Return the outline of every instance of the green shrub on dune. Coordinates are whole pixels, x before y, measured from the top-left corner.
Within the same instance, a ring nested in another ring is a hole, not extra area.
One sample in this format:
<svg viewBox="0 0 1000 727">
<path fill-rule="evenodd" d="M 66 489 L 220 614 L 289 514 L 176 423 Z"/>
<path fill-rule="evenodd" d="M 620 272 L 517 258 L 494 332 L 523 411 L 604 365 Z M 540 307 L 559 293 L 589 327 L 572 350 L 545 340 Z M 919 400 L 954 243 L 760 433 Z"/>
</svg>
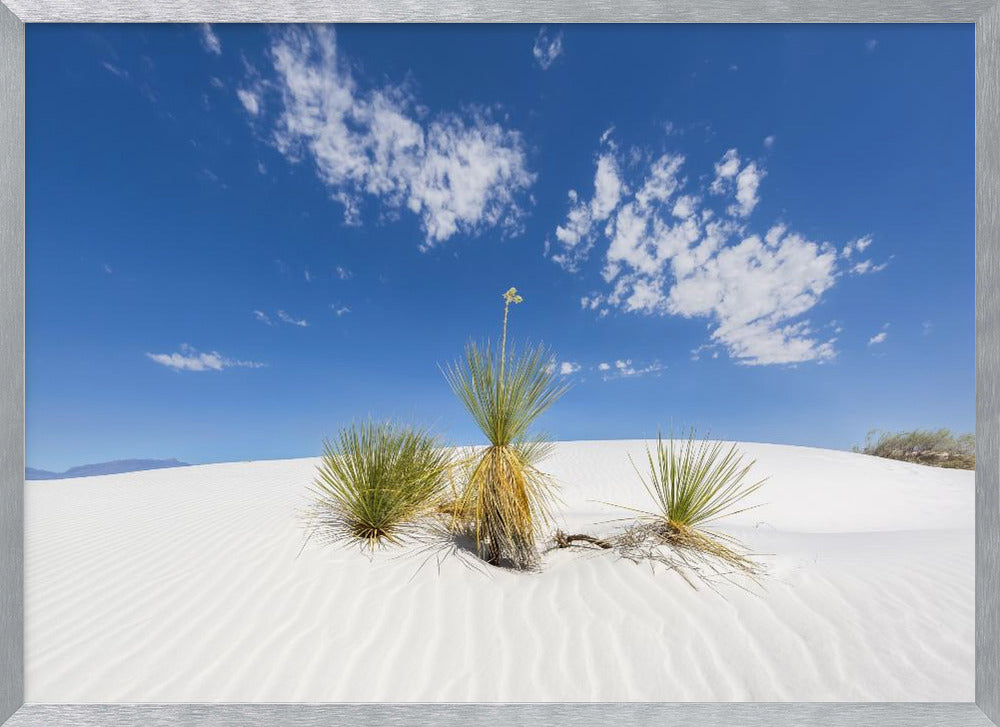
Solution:
<svg viewBox="0 0 1000 727">
<path fill-rule="evenodd" d="M 451 458 L 450 451 L 442 447 L 437 439 L 424 430 L 385 422 L 369 422 L 344 428 L 335 440 L 324 442 L 324 453 L 313 488 L 316 500 L 312 513 L 313 532 L 329 540 L 355 542 L 369 549 L 388 543 L 397 544 L 413 533 L 420 519 L 438 508 L 444 495 Z"/>
<path fill-rule="evenodd" d="M 880 457 L 946 468 L 975 469 L 975 435 L 969 434 L 955 436 L 949 429 L 943 428 L 936 430 L 919 430 L 896 432 L 869 431 L 863 448 L 854 447 L 853 451 Z"/>
<path fill-rule="evenodd" d="M 649 540 L 657 540 L 676 549 L 693 551 L 703 556 L 710 556 L 746 573 L 757 574 L 760 567 L 742 552 L 742 546 L 731 537 L 712 529 L 712 522 L 755 507 L 743 505 L 746 499 L 760 489 L 767 479 L 753 481 L 748 478 L 755 461 L 746 462 L 734 443 L 727 447 L 723 442 L 695 441 L 693 430 L 685 442 L 677 443 L 673 438 L 665 440 L 659 435 L 655 451 L 647 448 L 647 465 L 645 474 L 636 466 L 636 472 L 656 506 L 650 511 L 632 510 L 640 515 L 641 524 L 625 535 L 624 542 L 631 548 Z"/>
</svg>

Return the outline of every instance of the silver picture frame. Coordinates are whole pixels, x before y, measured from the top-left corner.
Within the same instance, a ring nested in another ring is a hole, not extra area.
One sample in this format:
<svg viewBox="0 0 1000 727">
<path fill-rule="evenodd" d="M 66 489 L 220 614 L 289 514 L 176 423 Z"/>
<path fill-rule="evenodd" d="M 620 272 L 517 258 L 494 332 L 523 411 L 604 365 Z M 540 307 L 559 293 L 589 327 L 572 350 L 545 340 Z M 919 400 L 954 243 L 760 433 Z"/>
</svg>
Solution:
<svg viewBox="0 0 1000 727">
<path fill-rule="evenodd" d="M 11 727 L 109 725 L 120 727 L 166 725 L 461 725 L 557 725 L 654 724 L 808 726 L 866 725 L 947 727 L 1000 725 L 1000 339 L 1000 0 L 508 0 L 415 0 L 392 4 L 371 0 L 272 0 L 2 0 L 0 7 L 0 368 L 0 668 L 0 723 Z M 907 22 L 974 23 L 976 50 L 976 312 L 976 604 L 975 703 L 739 703 L 479 704 L 24 704 L 24 547 L 24 496 L 25 24 L 59 22 L 165 22 L 592 22 L 903 23 Z"/>
</svg>

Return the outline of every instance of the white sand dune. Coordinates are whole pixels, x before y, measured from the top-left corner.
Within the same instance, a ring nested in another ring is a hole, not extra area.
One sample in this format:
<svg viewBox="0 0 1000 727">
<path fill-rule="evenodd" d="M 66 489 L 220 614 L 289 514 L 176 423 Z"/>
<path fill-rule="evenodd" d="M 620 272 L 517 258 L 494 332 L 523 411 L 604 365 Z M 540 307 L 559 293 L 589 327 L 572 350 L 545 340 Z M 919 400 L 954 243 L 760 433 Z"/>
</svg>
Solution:
<svg viewBox="0 0 1000 727">
<path fill-rule="evenodd" d="M 384 552 L 370 560 L 354 550 L 304 542 L 300 517 L 317 459 L 219 464 L 26 484 L 26 698 L 28 702 L 543 701 L 685 701 L 744 700 L 971 701 L 974 696 L 974 480 L 972 472 L 942 470 L 829 450 L 750 443 L 742 447 L 769 481 L 758 495 L 763 506 L 728 519 L 724 527 L 767 557 L 770 573 L 759 596 L 725 585 L 720 596 L 705 588 L 695 591 L 675 574 L 619 560 L 612 553 L 565 550 L 548 554 L 541 573 L 513 573 L 411 548 Z M 562 485 L 562 525 L 573 531 L 606 532 L 621 513 L 600 500 L 644 508 L 647 499 L 627 456 L 643 457 L 643 441 L 559 443 L 547 467 Z"/>
</svg>

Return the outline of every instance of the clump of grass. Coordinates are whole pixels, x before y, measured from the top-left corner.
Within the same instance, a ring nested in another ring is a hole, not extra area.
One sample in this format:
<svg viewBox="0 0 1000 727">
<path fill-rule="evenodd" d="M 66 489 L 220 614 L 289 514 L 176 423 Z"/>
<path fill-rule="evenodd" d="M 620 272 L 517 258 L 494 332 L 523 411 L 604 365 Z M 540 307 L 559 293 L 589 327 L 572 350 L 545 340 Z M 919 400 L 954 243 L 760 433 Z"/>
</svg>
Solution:
<svg viewBox="0 0 1000 727">
<path fill-rule="evenodd" d="M 354 542 L 370 550 L 387 543 L 398 544 L 416 529 L 419 520 L 439 506 L 445 490 L 447 473 L 451 464 L 451 452 L 441 447 L 439 441 L 425 430 L 386 422 L 369 422 L 342 429 L 335 440 L 324 442 L 324 452 L 313 488 L 317 500 L 311 512 L 313 533 L 332 541 Z"/>
<path fill-rule="evenodd" d="M 446 370 L 445 374 L 454 392 L 487 438 L 489 444 L 468 459 L 467 479 L 457 499 L 456 510 L 470 519 L 477 550 L 486 561 L 494 565 L 506 563 L 520 570 L 536 565 L 538 555 L 537 538 L 549 523 L 554 483 L 536 466 L 548 451 L 546 440 L 529 432 L 531 425 L 567 390 L 553 369 L 554 356 L 543 346 L 526 347 L 522 352 L 507 352 L 507 324 L 510 305 L 523 301 L 514 287 L 504 294 L 504 322 L 500 350 L 496 351 L 490 344 L 468 343 L 463 358 Z"/>
<path fill-rule="evenodd" d="M 655 452 L 647 448 L 647 474 L 635 469 L 655 504 L 654 511 L 637 510 L 640 522 L 621 536 L 619 546 L 634 559 L 652 557 L 651 543 L 667 545 L 682 553 L 681 562 L 685 561 L 683 551 L 691 553 L 701 566 L 711 566 L 712 559 L 751 576 L 761 573 L 761 567 L 745 553 L 745 549 L 735 538 L 711 529 L 713 521 L 751 509 L 742 505 L 746 499 L 760 488 L 766 480 L 750 481 L 749 475 L 755 461 L 746 462 L 734 443 L 728 447 L 723 442 L 695 441 L 693 429 L 686 441 L 678 445 L 672 437 L 666 441 L 659 434 Z"/>
<path fill-rule="evenodd" d="M 854 447 L 853 451 L 880 457 L 946 468 L 975 469 L 975 434 L 954 435 L 949 429 L 943 428 L 936 430 L 920 430 L 893 432 L 883 432 L 875 429 L 868 432 L 864 447 Z"/>
</svg>

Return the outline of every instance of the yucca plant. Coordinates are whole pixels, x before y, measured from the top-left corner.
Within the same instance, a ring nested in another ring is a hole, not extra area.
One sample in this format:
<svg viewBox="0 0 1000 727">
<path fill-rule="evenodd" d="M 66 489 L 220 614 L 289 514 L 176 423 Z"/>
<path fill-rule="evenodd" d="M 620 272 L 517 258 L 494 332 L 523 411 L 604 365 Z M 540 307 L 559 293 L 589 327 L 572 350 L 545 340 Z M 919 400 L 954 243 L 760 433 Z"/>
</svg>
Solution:
<svg viewBox="0 0 1000 727">
<path fill-rule="evenodd" d="M 516 568 L 530 568 L 538 559 L 537 538 L 549 522 L 554 485 L 550 477 L 536 467 L 548 450 L 543 437 L 529 433 L 530 426 L 565 392 L 566 387 L 555 372 L 553 354 L 543 346 L 530 346 L 519 352 L 507 352 L 507 325 L 510 306 L 523 300 L 514 287 L 504 294 L 504 321 L 499 353 L 488 343 L 470 342 L 466 347 L 464 357 L 446 370 L 445 374 L 454 392 L 490 442 L 469 459 L 469 472 L 455 508 L 471 518 L 478 552 L 491 564 L 507 563 Z"/>
<path fill-rule="evenodd" d="M 746 462 L 734 443 L 727 448 L 723 442 L 696 441 L 693 429 L 685 442 L 678 445 L 672 437 L 665 442 L 662 435 L 658 435 L 655 453 L 647 447 L 647 475 L 636 467 L 637 474 L 656 505 L 655 511 L 636 511 L 666 544 L 684 548 L 691 548 L 720 559 L 747 572 L 756 572 L 757 565 L 736 549 L 738 542 L 729 536 L 712 530 L 711 523 L 723 517 L 733 515 L 756 506 L 743 507 L 743 503 L 765 483 L 767 478 L 752 482 L 748 478 L 755 461 Z"/>
<path fill-rule="evenodd" d="M 420 518 L 434 510 L 442 498 L 451 461 L 450 451 L 442 447 L 437 439 L 425 430 L 387 422 L 369 422 L 359 425 L 353 425 L 341 430 L 335 440 L 324 442 L 324 452 L 313 488 L 317 499 L 312 512 L 314 532 L 332 541 L 353 541 L 371 550 L 386 543 L 398 544 L 415 529 Z"/>
</svg>

